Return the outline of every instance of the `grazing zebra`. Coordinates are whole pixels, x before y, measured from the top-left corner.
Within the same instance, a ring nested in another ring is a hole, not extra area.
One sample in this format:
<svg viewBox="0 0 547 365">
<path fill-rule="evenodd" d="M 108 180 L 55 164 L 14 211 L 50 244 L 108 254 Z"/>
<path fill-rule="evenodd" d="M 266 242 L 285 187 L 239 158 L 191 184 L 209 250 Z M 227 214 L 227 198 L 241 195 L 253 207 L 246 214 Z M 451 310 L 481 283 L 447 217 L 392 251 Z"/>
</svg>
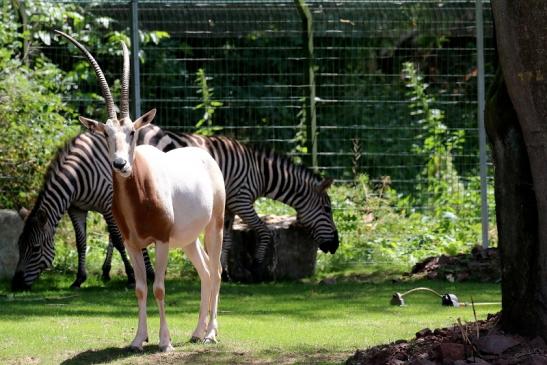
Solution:
<svg viewBox="0 0 547 365">
<path fill-rule="evenodd" d="M 85 261 L 86 241 L 86 218 L 90 210 L 101 212 L 106 220 L 113 246 L 120 252 L 128 278 L 128 283 L 131 287 L 135 283 L 133 270 L 127 257 L 119 232 L 112 215 L 111 204 L 112 197 L 111 178 L 109 163 L 106 159 L 106 144 L 103 139 L 89 133 L 84 133 L 70 140 L 57 154 L 50 164 L 45 175 L 44 183 L 33 208 L 25 220 L 24 227 L 18 242 L 20 255 L 12 285 L 15 290 L 29 288 L 43 270 L 51 265 L 55 254 L 53 237 L 57 226 L 63 214 L 67 211 L 75 230 L 78 259 L 77 277 L 71 287 L 79 287 L 86 279 Z"/>
<path fill-rule="evenodd" d="M 225 231 L 223 249 L 223 266 L 226 270 L 227 254 L 231 246 L 230 230 L 235 215 L 240 216 L 245 223 L 257 232 L 258 241 L 253 268 L 256 273 L 266 263 L 267 249 L 271 248 L 272 234 L 254 210 L 253 203 L 258 197 L 265 196 L 285 203 L 296 209 L 300 221 L 310 232 L 322 251 L 335 253 L 339 243 L 337 231 L 332 216 L 329 196 L 326 191 L 331 183 L 330 179 L 323 180 L 305 167 L 294 164 L 287 158 L 271 152 L 252 148 L 232 139 L 224 137 L 206 137 L 194 134 L 176 134 L 164 131 L 159 127 L 151 125 L 140 131 L 137 143 L 153 145 L 166 152 L 177 147 L 196 146 L 207 149 L 218 163 L 224 175 L 226 187 L 226 200 Z M 86 244 L 85 231 L 87 211 L 92 210 L 102 213 L 107 223 L 111 240 L 103 268 L 103 278 L 108 279 L 111 266 L 112 245 L 119 250 L 125 265 L 129 283 L 135 282 L 123 246 L 123 240 L 111 214 L 112 187 L 107 156 L 107 146 L 101 138 L 87 132 L 79 135 L 72 140 L 61 150 L 51 164 L 45 179 L 44 187 L 27 221 L 19 241 L 20 259 L 13 282 L 14 287 L 22 285 L 29 286 L 35 281 L 41 271 L 50 266 L 53 258 L 53 235 L 60 218 L 67 209 L 75 228 L 79 261 L 77 278 L 72 286 L 77 287 L 85 280 L 85 260 Z M 44 257 L 31 259 L 27 252 L 34 247 L 42 252 Z M 47 224 L 40 220 L 38 216 L 48 217 Z M 152 271 L 151 265 L 147 264 L 147 269 Z"/>
<path fill-rule="evenodd" d="M 298 219 L 311 233 L 314 240 L 319 243 L 320 249 L 326 253 L 335 253 L 339 244 L 338 233 L 332 217 L 331 204 L 327 191 L 332 183 L 332 179 L 323 179 L 303 166 L 294 164 L 286 157 L 277 154 L 271 150 L 267 151 L 247 146 L 233 139 L 221 136 L 207 137 L 195 134 L 163 132 L 157 126 L 141 134 L 138 143 L 151 144 L 161 149 L 195 146 L 206 149 L 218 163 L 223 173 L 226 187 L 226 200 L 225 227 L 222 262 L 224 269 L 227 269 L 227 257 L 232 245 L 231 230 L 235 215 L 239 216 L 243 221 L 257 233 L 258 239 L 253 262 L 253 276 L 259 279 L 263 267 L 267 262 L 267 250 L 272 248 L 272 233 L 258 215 L 254 208 L 254 201 L 260 197 L 267 197 L 289 205 L 296 210 Z"/>
</svg>

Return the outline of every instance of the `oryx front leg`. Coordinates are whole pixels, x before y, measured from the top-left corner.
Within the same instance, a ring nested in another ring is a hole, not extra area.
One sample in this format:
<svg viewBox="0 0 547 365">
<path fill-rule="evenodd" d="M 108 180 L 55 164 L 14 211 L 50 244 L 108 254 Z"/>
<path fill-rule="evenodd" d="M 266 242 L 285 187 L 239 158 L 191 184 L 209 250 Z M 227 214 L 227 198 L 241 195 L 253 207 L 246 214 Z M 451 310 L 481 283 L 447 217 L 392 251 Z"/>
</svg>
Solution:
<svg viewBox="0 0 547 365">
<path fill-rule="evenodd" d="M 200 278 L 201 284 L 201 296 L 199 317 L 197 326 L 193 333 L 190 342 L 200 342 L 204 338 L 207 325 L 207 318 L 209 310 L 211 287 L 211 275 L 208 266 L 209 259 L 207 254 L 201 246 L 198 239 L 192 243 L 184 247 L 184 251 L 196 269 Z"/>
<path fill-rule="evenodd" d="M 156 254 L 155 277 L 153 286 L 154 294 L 159 310 L 160 319 L 159 342 L 159 347 L 162 352 L 168 352 L 173 350 L 165 314 L 165 305 L 164 301 L 165 295 L 165 287 L 164 282 L 168 259 L 169 245 L 166 243 L 156 243 Z"/>
<path fill-rule="evenodd" d="M 147 301 L 147 290 L 146 271 L 144 261 L 141 250 L 130 247 L 127 247 L 133 265 L 135 276 L 135 292 L 138 303 L 138 326 L 136 335 L 130 346 L 131 349 L 142 351 L 143 349 L 143 342 L 148 341 L 147 322 L 147 315 L 146 311 Z"/>
</svg>

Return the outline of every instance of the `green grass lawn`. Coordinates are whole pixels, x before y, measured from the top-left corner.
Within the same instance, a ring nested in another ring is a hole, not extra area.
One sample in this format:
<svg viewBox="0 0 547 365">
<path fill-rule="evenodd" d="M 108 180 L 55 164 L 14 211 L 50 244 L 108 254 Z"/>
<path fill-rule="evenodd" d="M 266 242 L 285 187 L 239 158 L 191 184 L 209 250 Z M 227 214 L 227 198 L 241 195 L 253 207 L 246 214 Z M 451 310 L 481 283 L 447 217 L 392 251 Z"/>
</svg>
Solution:
<svg viewBox="0 0 547 365">
<path fill-rule="evenodd" d="M 121 276 L 107 285 L 90 279 L 82 289 L 75 291 L 67 289 L 74 276 L 47 274 L 40 279 L 32 292 L 13 295 L 9 292 L 7 282 L 0 282 L 0 364 L 94 364 L 98 363 L 131 364 L 161 363 L 220 364 L 251 363 L 265 364 L 320 363 L 330 364 L 341 363 L 357 349 L 411 337 L 419 330 L 425 327 L 434 328 L 451 325 L 459 318 L 466 321 L 473 320 L 472 307 L 456 308 L 441 307 L 439 298 L 426 293 L 414 294 L 406 298 L 407 307 L 394 307 L 389 305 L 391 295 L 417 286 L 427 286 L 441 292 L 455 293 L 462 301 L 495 302 L 500 300 L 500 287 L 495 284 L 473 283 L 417 282 L 372 284 L 368 283 L 344 282 L 326 286 L 313 283 L 284 283 L 247 285 L 222 283 L 220 301 L 220 343 L 216 345 L 189 344 L 188 340 L 197 321 L 199 302 L 199 283 L 170 279 L 166 284 L 167 317 L 176 352 L 167 354 L 158 353 L 159 318 L 153 295 L 149 295 L 148 303 L 150 343 L 142 354 L 135 354 L 125 348 L 133 338 L 137 322 L 137 306 L 133 291 L 125 289 Z M 498 305 L 476 307 L 479 319 L 485 318 L 487 314 L 499 311 Z"/>
</svg>

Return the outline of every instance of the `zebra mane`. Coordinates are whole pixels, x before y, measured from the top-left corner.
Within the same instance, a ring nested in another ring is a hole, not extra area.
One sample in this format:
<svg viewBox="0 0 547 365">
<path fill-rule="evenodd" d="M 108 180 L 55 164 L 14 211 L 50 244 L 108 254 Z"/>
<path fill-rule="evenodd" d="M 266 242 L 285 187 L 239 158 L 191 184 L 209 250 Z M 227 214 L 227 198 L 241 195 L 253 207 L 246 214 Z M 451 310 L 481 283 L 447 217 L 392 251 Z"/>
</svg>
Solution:
<svg viewBox="0 0 547 365">
<path fill-rule="evenodd" d="M 204 139 L 209 148 L 214 148 L 213 141 L 217 140 L 224 143 L 229 140 L 233 144 L 239 145 L 242 149 L 246 150 L 248 154 L 252 154 L 258 158 L 271 159 L 277 161 L 283 162 L 288 166 L 301 174 L 306 178 L 314 182 L 319 183 L 325 179 L 322 176 L 314 172 L 305 165 L 297 163 L 289 156 L 278 152 L 274 149 L 263 146 L 250 143 L 245 143 L 238 140 L 233 137 L 220 135 L 210 136 L 205 136 L 194 133 L 184 132 L 182 133 L 170 130 L 162 130 L 158 128 L 162 133 L 167 135 L 172 139 L 181 143 L 186 138 L 196 135 Z"/>
<path fill-rule="evenodd" d="M 290 156 L 278 152 L 274 149 L 261 146 L 247 145 L 246 147 L 254 150 L 258 154 L 262 157 L 280 161 L 285 163 L 296 171 L 300 173 L 307 178 L 319 184 L 324 178 L 320 175 L 305 165 L 301 163 L 296 163 Z"/>
<path fill-rule="evenodd" d="M 257 145 L 250 143 L 243 143 L 235 139 L 230 137 L 221 136 L 217 136 L 213 138 L 226 139 L 230 140 L 234 143 L 238 143 L 245 149 L 253 153 L 258 157 L 286 163 L 289 167 L 302 174 L 306 178 L 314 182 L 319 183 L 324 179 L 322 176 L 315 172 L 305 165 L 300 163 L 296 163 L 290 156 L 283 153 L 277 152 L 274 148 L 268 147 L 261 145 Z"/>
</svg>

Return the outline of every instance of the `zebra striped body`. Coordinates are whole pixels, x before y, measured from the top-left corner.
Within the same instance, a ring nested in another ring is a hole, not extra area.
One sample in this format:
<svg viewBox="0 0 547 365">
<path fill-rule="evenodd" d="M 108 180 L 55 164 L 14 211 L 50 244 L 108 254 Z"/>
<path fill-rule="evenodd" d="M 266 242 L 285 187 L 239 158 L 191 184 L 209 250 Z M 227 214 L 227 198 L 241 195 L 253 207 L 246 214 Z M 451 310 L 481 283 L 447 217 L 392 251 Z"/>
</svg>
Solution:
<svg viewBox="0 0 547 365">
<path fill-rule="evenodd" d="M 86 279 L 85 262 L 86 240 L 86 219 L 89 210 L 101 212 L 107 222 L 110 234 L 115 237 L 120 235 L 114 221 L 111 210 L 112 190 L 111 176 L 109 163 L 106 159 L 106 144 L 103 139 L 88 133 L 83 133 L 73 139 L 62 148 L 51 163 L 45 176 L 44 184 L 33 208 L 26 220 L 23 231 L 19 238 L 19 249 L 20 257 L 12 284 L 25 288 L 30 286 L 44 269 L 51 266 L 54 256 L 53 238 L 57 226 L 63 214 L 67 211 L 74 226 L 78 251 L 78 271 L 76 280 L 71 286 L 78 287 Z M 125 249 L 120 239 L 112 243 L 121 253 L 130 285 L 134 283 L 133 270 L 125 253 Z"/>
<path fill-rule="evenodd" d="M 176 134 L 168 132 L 160 133 L 159 127 L 158 130 L 148 130 L 142 137 L 142 143 L 157 145 L 161 149 L 191 146 L 196 146 L 206 149 L 218 163 L 224 176 L 226 189 L 225 235 L 223 247 L 223 263 L 225 270 L 227 257 L 231 246 L 231 229 L 235 214 L 239 216 L 244 222 L 256 232 L 258 239 L 255 253 L 253 270 L 256 277 L 261 271 L 261 266 L 269 262 L 265 262 L 267 250 L 272 248 L 272 234 L 253 208 L 255 200 L 260 197 L 267 197 L 292 206 L 297 212 L 299 221 L 310 230 L 315 241 L 319 243 L 321 249 L 325 252 L 335 253 L 338 246 L 338 234 L 332 216 L 330 201 L 326 190 L 330 184 L 304 167 L 293 163 L 287 158 L 276 154 L 272 151 L 266 151 L 248 147 L 235 140 L 220 136 L 207 137 L 195 134 Z"/>
<path fill-rule="evenodd" d="M 224 176 L 226 192 L 225 234 L 223 248 L 223 265 L 226 270 L 226 258 L 231 246 L 230 229 L 236 214 L 257 233 L 258 241 L 255 257 L 255 273 L 264 264 L 267 251 L 271 247 L 272 235 L 254 209 L 253 204 L 258 197 L 265 196 L 285 203 L 296 209 L 301 223 L 309 229 L 323 251 L 334 253 L 338 246 L 338 235 L 330 209 L 330 200 L 326 192 L 327 184 L 307 169 L 271 152 L 266 152 L 252 148 L 226 137 L 206 137 L 194 134 L 177 134 L 165 132 L 156 126 L 149 126 L 138 132 L 138 144 L 150 144 L 166 152 L 178 147 L 194 146 L 206 149 L 217 162 Z M 44 188 L 32 213 L 49 209 L 48 214 L 52 216 L 48 232 L 37 244 L 24 232 L 35 230 L 33 221 L 27 222 L 19 243 L 22 254 L 18 267 L 18 273 L 26 268 L 24 261 L 32 262 L 23 252 L 33 245 L 44 246 L 43 251 L 48 258 L 46 264 L 30 270 L 38 273 L 50 264 L 53 257 L 53 233 L 61 215 L 68 209 L 77 234 L 77 243 L 79 262 L 85 262 L 85 220 L 87 211 L 92 210 L 102 213 L 109 226 L 111 242 L 126 259 L 121 236 L 114 223 L 111 212 L 112 190 L 112 179 L 107 154 L 106 144 L 100 138 L 89 133 L 83 133 L 72 140 L 58 155 L 46 177 Z M 109 276 L 111 251 L 109 250 L 103 269 L 103 276 Z M 56 201 L 59 195 L 63 196 L 62 203 L 44 205 L 38 204 L 45 199 Z M 81 267 L 77 281 L 84 279 L 85 267 Z M 37 278 L 24 275 L 28 286 Z M 47 188 L 51 185 L 57 189 Z"/>
</svg>

